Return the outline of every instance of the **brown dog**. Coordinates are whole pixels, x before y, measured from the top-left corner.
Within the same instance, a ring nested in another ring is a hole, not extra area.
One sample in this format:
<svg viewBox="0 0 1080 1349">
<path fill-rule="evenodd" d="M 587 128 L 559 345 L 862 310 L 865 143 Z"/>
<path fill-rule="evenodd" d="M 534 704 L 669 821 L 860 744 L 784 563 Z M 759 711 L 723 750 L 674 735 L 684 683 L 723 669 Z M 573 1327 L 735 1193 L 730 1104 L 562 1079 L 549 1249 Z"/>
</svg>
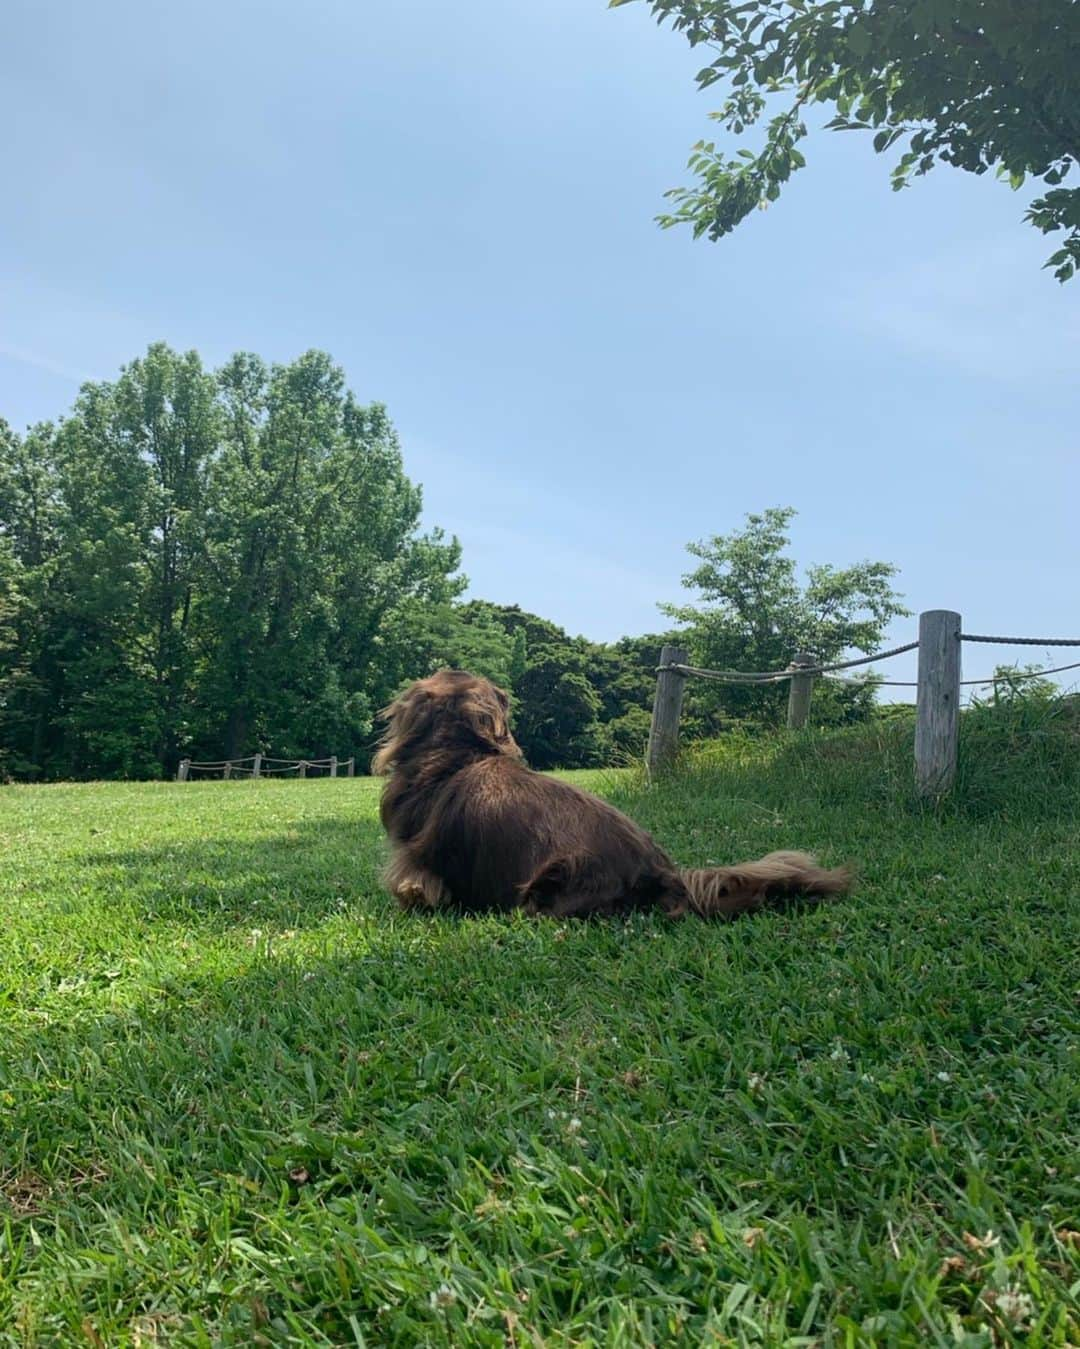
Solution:
<svg viewBox="0 0 1080 1349">
<path fill-rule="evenodd" d="M 775 899 L 802 894 L 822 897 L 846 892 L 851 882 L 846 869 L 822 870 L 807 854 L 776 851 L 758 861 L 727 868 L 680 870 L 646 832 L 603 800 L 526 767 L 508 726 L 509 698 L 489 681 L 462 671 L 444 670 L 414 684 L 383 713 L 389 725 L 374 761 L 374 772 L 390 774 L 382 795 L 381 818 L 394 847 L 385 883 L 404 908 L 452 908 L 471 912 L 520 908 L 530 913 L 563 916 L 604 915 L 654 907 L 669 915 L 733 916 Z"/>
</svg>

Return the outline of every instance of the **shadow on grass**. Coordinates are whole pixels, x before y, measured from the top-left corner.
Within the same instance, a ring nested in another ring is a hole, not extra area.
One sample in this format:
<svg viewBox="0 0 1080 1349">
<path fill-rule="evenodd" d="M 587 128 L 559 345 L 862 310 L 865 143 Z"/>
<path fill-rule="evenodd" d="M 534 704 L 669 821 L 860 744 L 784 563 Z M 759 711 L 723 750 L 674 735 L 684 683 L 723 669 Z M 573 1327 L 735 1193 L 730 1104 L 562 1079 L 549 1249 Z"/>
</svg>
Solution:
<svg viewBox="0 0 1080 1349">
<path fill-rule="evenodd" d="M 383 908 L 388 902 L 380 889 L 379 872 L 384 850 L 383 832 L 375 819 L 299 820 L 283 832 L 256 838 L 221 837 L 127 850 L 89 853 L 76 864 L 95 878 L 95 887 L 117 895 L 140 922 L 190 925 L 202 932 L 221 932 L 239 926 L 310 928 L 364 898 Z"/>
<path fill-rule="evenodd" d="M 880 922 L 851 910 L 842 944 L 825 916 L 672 927 L 651 918 L 560 926 L 521 919 L 414 919 L 368 897 L 377 827 L 321 820 L 264 840 L 117 853 L 96 860 L 132 885 L 144 921 L 166 918 L 215 931 L 258 921 L 297 928 L 287 942 L 204 948 L 168 971 L 137 959 L 122 967 L 108 993 L 78 1007 L 53 997 L 45 1016 L 9 1030 L 0 1054 L 0 1252 L 10 1260 L 0 1292 L 0 1325 L 35 1316 L 37 1343 L 134 1342 L 170 1343 L 357 1343 L 354 1322 L 371 1343 L 474 1343 L 466 1312 L 485 1301 L 553 1335 L 586 1304 L 600 1323 L 616 1303 L 677 1300 L 701 1343 L 707 1314 L 739 1280 L 770 1296 L 771 1267 L 796 1280 L 776 1344 L 803 1326 L 824 1332 L 832 1309 L 796 1233 L 807 1227 L 871 1312 L 883 1278 L 934 1277 L 951 1233 L 1010 1230 L 1011 1214 L 1064 1213 L 1072 1199 L 1069 1109 L 1075 1098 L 1060 1019 L 1068 978 L 1048 936 L 1017 921 L 1004 966 L 982 972 L 985 940 L 966 953 L 970 978 L 959 978 L 938 929 L 920 939 L 911 904 L 898 919 L 917 951 L 881 939 Z M 213 874 L 213 907 L 197 887 L 177 894 L 150 867 Z M 988 900 L 944 897 L 956 930 L 968 931 Z M 332 883 L 352 876 L 365 901 L 338 916 Z M 984 1086 L 1023 1069 L 1027 1106 Z M 761 1227 L 776 1247 L 769 1267 L 743 1237 Z M 904 1236 L 907 1266 L 893 1265 L 893 1217 Z M 269 908 L 252 906 L 259 885 L 282 892 Z M 998 917 L 1016 905 L 1001 892 Z"/>
<path fill-rule="evenodd" d="M 369 1334 L 380 1334 L 374 1306 L 392 1300 L 386 1282 L 416 1279 L 419 1312 L 426 1317 L 434 1265 L 416 1242 L 442 1249 L 454 1224 L 469 1226 L 474 1208 L 519 1167 L 522 1157 L 539 1158 L 562 1186 L 581 1182 L 563 1174 L 587 1155 L 569 1125 L 603 1081 L 638 1114 L 651 1087 L 622 1085 L 616 1036 L 630 1034 L 624 1007 L 626 979 L 684 978 L 691 960 L 647 942 L 651 923 L 579 925 L 561 941 L 554 925 L 513 919 L 416 919 L 391 910 L 359 922 L 329 922 L 344 948 L 335 956 L 313 950 L 311 933 L 269 951 L 240 951 L 227 969 L 201 966 L 163 980 L 132 969 L 129 995 L 117 980 L 113 1005 L 88 1007 L 63 1022 L 24 1026 L 7 1039 L 1 1059 L 0 1215 L 49 1226 L 48 1241 L 25 1247 L 9 1282 L 46 1304 L 69 1270 L 110 1262 L 109 1279 L 70 1275 L 79 1290 L 69 1324 L 89 1315 L 107 1343 L 144 1307 L 148 1288 L 170 1288 L 161 1302 L 180 1317 L 221 1315 L 247 1334 L 258 1328 L 253 1297 L 275 1310 L 327 1308 L 327 1334 L 348 1332 L 341 1308 L 359 1316 Z M 343 1293 L 334 1259 L 342 1244 L 370 1263 Z M 523 1256 L 550 1262 L 548 1237 L 523 1237 Z M 227 1269 L 238 1293 L 224 1300 L 209 1270 Z M 643 1007 L 629 1014 L 646 1038 L 656 1034 L 653 1014 Z M 679 1130 L 694 1157 L 700 1153 L 699 1129 L 688 1124 Z M 238 1248 L 269 1252 L 256 1270 Z M 578 1277 L 567 1251 L 566 1297 Z M 387 1267 L 388 1248 L 402 1251 L 400 1268 Z M 668 1113 L 659 1086 L 650 1112 Z M 613 1144 L 624 1128 L 611 1114 Z"/>
</svg>

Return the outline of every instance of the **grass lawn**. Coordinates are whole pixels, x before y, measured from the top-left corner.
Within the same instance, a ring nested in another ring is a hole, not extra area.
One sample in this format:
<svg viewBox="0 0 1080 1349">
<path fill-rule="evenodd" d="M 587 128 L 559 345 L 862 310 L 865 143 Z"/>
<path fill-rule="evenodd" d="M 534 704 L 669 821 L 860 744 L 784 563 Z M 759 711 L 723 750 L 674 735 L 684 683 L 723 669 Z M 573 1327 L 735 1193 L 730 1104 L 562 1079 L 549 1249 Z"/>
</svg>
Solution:
<svg viewBox="0 0 1080 1349">
<path fill-rule="evenodd" d="M 643 820 L 685 864 L 744 859 L 781 845 L 811 847 L 829 863 L 852 858 L 863 874 L 855 897 L 826 909 L 768 914 L 724 926 L 651 920 L 573 925 L 401 917 L 378 889 L 377 783 L 361 780 L 0 788 L 0 1345 L 1075 1345 L 1080 1343 L 1080 745 L 1074 720 L 1039 709 L 965 718 L 964 772 L 954 805 L 930 814 L 909 801 L 908 726 L 711 751 L 673 782 L 645 791 L 632 776 L 577 775 Z"/>
</svg>

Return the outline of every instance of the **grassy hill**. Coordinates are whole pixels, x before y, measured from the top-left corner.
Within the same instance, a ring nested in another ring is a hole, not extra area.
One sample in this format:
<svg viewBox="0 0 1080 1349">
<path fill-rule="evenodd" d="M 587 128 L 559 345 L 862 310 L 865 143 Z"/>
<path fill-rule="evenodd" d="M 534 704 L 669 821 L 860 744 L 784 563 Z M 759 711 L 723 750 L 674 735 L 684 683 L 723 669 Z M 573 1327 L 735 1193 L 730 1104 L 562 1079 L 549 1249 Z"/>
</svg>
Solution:
<svg viewBox="0 0 1080 1349">
<path fill-rule="evenodd" d="M 858 864 L 862 878 L 855 896 L 830 908 L 767 914 L 724 926 L 651 920 L 573 925 L 401 917 L 378 890 L 377 783 L 359 780 L 0 789 L 0 1345 L 555 1345 L 1063 1345 L 1080 1342 L 1080 738 L 1075 704 L 1026 702 L 965 715 L 960 788 L 948 808 L 925 812 L 910 799 L 910 725 L 902 721 L 842 735 L 708 747 L 671 782 L 648 790 L 631 774 L 575 775 L 635 814 L 686 864 L 729 861 L 792 845 Z"/>
</svg>

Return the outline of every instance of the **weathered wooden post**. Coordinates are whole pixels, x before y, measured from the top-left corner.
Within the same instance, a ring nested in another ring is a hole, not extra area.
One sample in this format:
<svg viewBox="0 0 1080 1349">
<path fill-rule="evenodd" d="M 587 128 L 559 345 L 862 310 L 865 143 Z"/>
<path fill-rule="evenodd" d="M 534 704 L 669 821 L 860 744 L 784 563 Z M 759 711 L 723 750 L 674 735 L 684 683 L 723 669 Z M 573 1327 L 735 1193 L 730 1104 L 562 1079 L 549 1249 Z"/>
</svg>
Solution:
<svg viewBox="0 0 1080 1349">
<path fill-rule="evenodd" d="M 338 774 L 338 760 L 336 756 L 331 756 L 330 761 L 330 776 L 336 778 Z"/>
<path fill-rule="evenodd" d="M 301 760 L 298 765 L 299 769 L 299 777 L 306 778 L 308 764 L 306 760 Z"/>
<path fill-rule="evenodd" d="M 787 728 L 795 730 L 803 729 L 807 725 L 814 681 L 814 675 L 794 673 L 789 682 L 789 697 L 787 719 Z M 812 667 L 817 664 L 816 660 L 811 654 L 804 652 L 797 652 L 789 666 L 789 670 L 796 671 L 801 668 Z"/>
<path fill-rule="evenodd" d="M 355 775 L 355 757 L 350 757 L 347 761 L 347 776 L 351 778 Z"/>
<path fill-rule="evenodd" d="M 263 756 L 261 752 L 256 752 L 253 759 L 253 767 L 252 774 L 254 778 L 259 778 L 261 775 L 262 760 Z"/>
<path fill-rule="evenodd" d="M 223 778 L 227 780 L 231 779 L 232 771 L 232 761 L 226 761 L 224 764 Z"/>
<path fill-rule="evenodd" d="M 191 758 L 182 758 L 179 763 L 175 779 L 179 782 L 185 782 L 189 780 L 189 775 L 191 762 Z"/>
<path fill-rule="evenodd" d="M 961 671 L 961 615 L 952 611 L 936 610 L 921 613 L 919 624 L 917 711 L 915 743 L 915 770 L 918 792 L 925 797 L 937 797 L 949 791 L 956 773 Z"/>
<path fill-rule="evenodd" d="M 688 659 L 686 650 L 672 645 L 665 645 L 661 652 L 647 753 L 648 773 L 655 775 L 661 772 L 673 762 L 678 750 L 679 724 L 686 677 L 681 671 L 670 667 L 686 664 Z"/>
</svg>

